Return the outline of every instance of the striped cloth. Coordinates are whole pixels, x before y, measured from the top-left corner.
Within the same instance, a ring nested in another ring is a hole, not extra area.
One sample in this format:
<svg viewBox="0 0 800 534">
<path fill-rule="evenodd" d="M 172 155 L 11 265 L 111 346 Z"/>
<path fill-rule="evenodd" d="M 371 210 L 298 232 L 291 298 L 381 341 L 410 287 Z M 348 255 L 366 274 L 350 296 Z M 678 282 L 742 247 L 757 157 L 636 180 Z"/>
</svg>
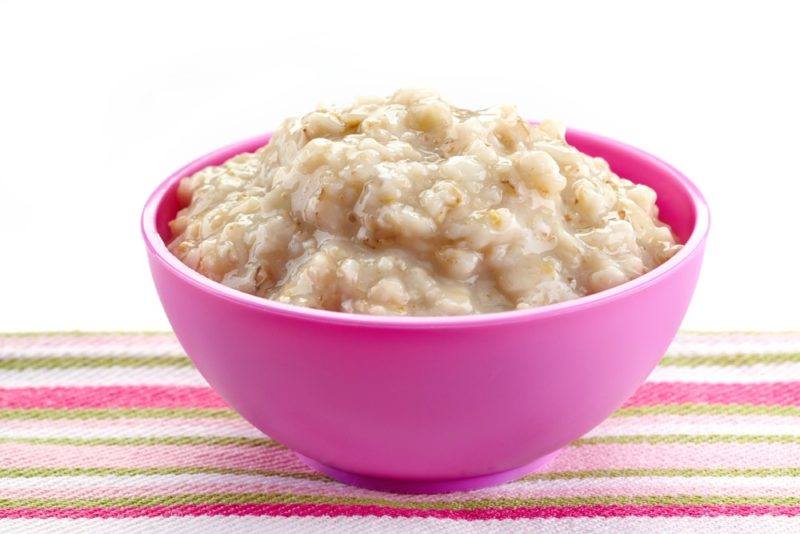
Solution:
<svg viewBox="0 0 800 534">
<path fill-rule="evenodd" d="M 227 407 L 196 372 L 172 335 L 160 333 L 58 333 L 0 335 L 0 532 L 254 532 L 378 532 L 382 531 L 545 532 L 800 532 L 800 333 L 681 333 L 651 378 L 610 419 L 563 450 L 545 471 L 499 487 L 470 492 L 428 496 L 388 494 L 345 486 L 310 470 L 289 451 L 251 427 Z"/>
</svg>

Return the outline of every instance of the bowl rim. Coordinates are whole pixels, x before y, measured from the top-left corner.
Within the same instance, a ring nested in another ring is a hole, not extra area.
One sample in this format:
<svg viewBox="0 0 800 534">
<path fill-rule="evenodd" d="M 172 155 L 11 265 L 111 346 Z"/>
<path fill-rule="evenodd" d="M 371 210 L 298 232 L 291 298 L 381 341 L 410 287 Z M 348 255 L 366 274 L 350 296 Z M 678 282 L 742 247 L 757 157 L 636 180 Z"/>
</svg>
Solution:
<svg viewBox="0 0 800 534">
<path fill-rule="evenodd" d="M 488 326 L 508 324 L 556 316 L 609 304 L 653 285 L 661 278 L 685 263 L 701 249 L 706 239 L 710 224 L 710 218 L 708 206 L 701 192 L 687 177 L 673 166 L 645 151 L 614 139 L 577 129 L 567 128 L 567 135 L 578 135 L 609 146 L 614 149 L 631 153 L 649 165 L 659 168 L 668 175 L 688 194 L 695 216 L 695 225 L 681 250 L 661 265 L 643 275 L 610 289 L 571 300 L 528 309 L 459 316 L 374 316 L 314 309 L 278 302 L 239 291 L 212 280 L 191 269 L 170 252 L 157 231 L 156 218 L 163 198 L 174 182 L 188 175 L 191 169 L 199 170 L 217 160 L 223 160 L 240 153 L 257 149 L 270 139 L 271 133 L 256 136 L 224 146 L 194 160 L 172 173 L 149 195 L 141 214 L 141 231 L 149 254 L 181 280 L 216 297 L 265 312 L 314 323 L 348 325 L 382 328 L 421 329 Z"/>
</svg>

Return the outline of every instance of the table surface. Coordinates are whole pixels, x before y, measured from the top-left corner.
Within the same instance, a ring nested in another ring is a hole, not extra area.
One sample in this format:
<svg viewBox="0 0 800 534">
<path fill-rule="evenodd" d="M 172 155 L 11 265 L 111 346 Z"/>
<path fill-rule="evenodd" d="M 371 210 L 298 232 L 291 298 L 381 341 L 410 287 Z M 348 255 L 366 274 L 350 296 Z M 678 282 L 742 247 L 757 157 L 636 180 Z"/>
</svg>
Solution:
<svg viewBox="0 0 800 534">
<path fill-rule="evenodd" d="M 118 532 L 223 530 L 328 531 L 497 531 L 573 529 L 599 531 L 610 528 L 636 532 L 728 529 L 800 532 L 800 333 L 686 333 L 681 333 L 648 381 L 608 420 L 582 438 L 567 446 L 544 471 L 495 488 L 442 495 L 394 495 L 345 486 L 307 468 L 293 453 L 257 431 L 226 406 L 198 374 L 171 334 L 69 333 L 0 335 L 0 531 L 84 531 L 88 528 Z"/>
</svg>

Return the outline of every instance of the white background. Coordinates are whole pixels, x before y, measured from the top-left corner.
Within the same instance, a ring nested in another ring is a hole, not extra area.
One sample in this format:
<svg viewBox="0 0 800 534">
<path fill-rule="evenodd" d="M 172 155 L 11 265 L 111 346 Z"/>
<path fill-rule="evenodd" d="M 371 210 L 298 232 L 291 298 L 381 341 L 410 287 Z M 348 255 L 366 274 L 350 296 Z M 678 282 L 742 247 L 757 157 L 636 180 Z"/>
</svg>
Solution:
<svg viewBox="0 0 800 534">
<path fill-rule="evenodd" d="M 692 329 L 800 329 L 798 235 L 800 199 L 800 34 L 797 15 L 782 4 L 761 1 L 749 9 L 714 2 L 542 3 L 398 1 L 382 2 L 200 2 L 0 2 L 0 331 L 55 329 L 161 329 L 169 327 L 153 290 L 138 229 L 139 211 L 149 192 L 174 169 L 216 147 L 273 129 L 285 116 L 303 114 L 322 101 L 344 103 L 357 94 L 388 94 L 403 86 L 433 87 L 457 105 L 481 107 L 515 102 L 525 118 L 560 118 L 568 125 L 618 138 L 653 152 L 681 169 L 702 188 L 711 206 L 712 228 L 704 270 L 684 327 Z M 449 13 L 456 4 L 464 13 Z"/>
</svg>

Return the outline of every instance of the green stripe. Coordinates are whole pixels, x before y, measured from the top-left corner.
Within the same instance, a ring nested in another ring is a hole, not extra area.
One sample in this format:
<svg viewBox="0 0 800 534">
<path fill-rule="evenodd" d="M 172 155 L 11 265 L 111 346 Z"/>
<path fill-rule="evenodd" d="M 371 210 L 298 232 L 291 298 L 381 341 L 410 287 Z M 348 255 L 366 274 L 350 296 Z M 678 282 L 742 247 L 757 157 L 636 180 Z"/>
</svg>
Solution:
<svg viewBox="0 0 800 534">
<path fill-rule="evenodd" d="M 282 448 L 284 447 L 272 439 L 264 438 L 205 436 L 160 436 L 156 437 L 101 438 L 75 438 L 67 437 L 45 438 L 23 437 L 0 437 L 0 443 L 21 443 L 35 445 L 99 446 L 106 445 L 117 446 L 181 445 L 229 445 L 253 447 Z"/>
<path fill-rule="evenodd" d="M 34 445 L 97 446 L 107 445 L 116 446 L 188 445 L 229 445 L 255 447 L 284 448 L 277 441 L 268 438 L 225 436 L 154 436 L 150 437 L 119 437 L 97 438 L 55 437 L 50 438 L 28 437 L 0 437 L 0 443 L 20 443 Z M 752 443 L 800 444 L 800 435 L 744 435 L 714 434 L 700 435 L 678 434 L 653 434 L 651 435 L 617 435 L 582 438 L 572 442 L 568 446 L 577 447 L 610 444 L 667 444 Z"/>
<path fill-rule="evenodd" d="M 47 337 L 66 336 L 77 337 L 100 336 L 162 336 L 173 335 L 172 331 L 85 331 L 75 330 L 73 331 L 32 331 L 10 332 L 0 332 L 0 337 L 11 338 L 38 337 Z"/>
<path fill-rule="evenodd" d="M 0 420 L 6 419 L 23 420 L 31 419 L 36 420 L 65 419 L 83 420 L 90 419 L 115 419 L 138 418 L 202 418 L 225 419 L 240 419 L 239 415 L 232 410 L 224 408 L 137 408 L 115 409 L 48 409 L 20 409 L 0 410 Z"/>
<path fill-rule="evenodd" d="M 237 419 L 241 417 L 232 410 L 224 408 L 142 408 L 104 409 L 14 409 L 0 410 L 0 420 L 8 419 L 19 420 L 73 419 L 77 420 L 92 419 L 159 418 L 198 418 Z M 653 415 L 761 415 L 784 416 L 800 416 L 800 406 L 727 405 L 709 404 L 678 404 L 676 405 L 665 405 L 630 407 L 617 410 L 611 417 L 627 417 Z"/>
<path fill-rule="evenodd" d="M 77 355 L 65 356 L 22 357 L 0 358 L 0 370 L 53 369 L 78 368 L 133 367 L 191 367 L 192 363 L 185 355 L 173 354 L 162 356 L 116 356 L 112 355 L 94 356 Z M 761 364 L 780 364 L 800 362 L 800 353 L 788 353 L 786 354 L 741 354 L 706 356 L 668 356 L 661 359 L 660 366 L 667 367 L 687 367 L 692 368 L 702 366 L 743 367 Z"/>
<path fill-rule="evenodd" d="M 287 493 L 220 493 L 210 494 L 155 495 L 134 497 L 108 497 L 63 499 L 41 498 L 0 499 L 0 507 L 43 508 L 76 508 L 191 505 L 195 504 L 212 505 L 261 504 L 319 504 L 380 506 L 396 508 L 433 509 L 458 509 L 465 510 L 491 508 L 534 507 L 604 505 L 639 505 L 643 506 L 658 505 L 688 505 L 692 506 L 731 505 L 800 506 L 800 497 L 788 496 L 754 496 L 748 497 L 692 495 L 615 496 L 560 497 L 510 498 L 495 498 L 467 500 L 440 501 L 422 500 L 399 500 L 383 497 L 352 497 L 333 495 L 298 495 Z"/>
<path fill-rule="evenodd" d="M 34 467 L 30 468 L 0 468 L 0 478 L 66 477 L 71 476 L 114 476 L 127 477 L 165 475 L 220 474 L 277 477 L 326 481 L 332 480 L 320 473 L 297 473 L 278 470 L 268 470 L 241 468 L 207 467 L 158 467 L 136 468 L 86 467 L 59 467 L 55 468 Z M 743 477 L 752 478 L 775 477 L 800 477 L 800 467 L 785 467 L 787 468 L 713 469 L 637 469 L 591 470 L 536 473 L 528 475 L 519 480 L 527 481 L 602 478 L 657 477 L 680 477 L 684 478 L 703 477 Z"/>
<path fill-rule="evenodd" d="M 705 404 L 676 404 L 672 405 L 664 405 L 642 406 L 622 408 L 613 413 L 611 417 L 624 417 L 654 415 L 760 415 L 783 416 L 800 416 L 800 406 L 741 405 Z"/>
<path fill-rule="evenodd" d="M 699 444 L 720 443 L 767 443 L 800 444 L 800 435 L 750 435 L 716 434 L 697 435 L 683 434 L 665 435 L 657 434 L 649 435 L 617 435 L 582 438 L 575 441 L 570 444 L 577 447 L 584 446 L 607 444 L 638 444 L 642 443 L 655 444 L 690 444 L 695 443 Z"/>
<path fill-rule="evenodd" d="M 53 369 L 78 368 L 135 367 L 191 367 L 193 363 L 184 355 L 173 354 L 162 356 L 85 356 L 81 355 L 67 356 L 19 357 L 0 358 L 0 370 Z M 660 366 L 667 367 L 687 367 L 692 368 L 702 366 L 743 367 L 762 364 L 800 363 L 800 353 L 788 353 L 786 354 L 742 354 L 707 356 L 668 356 L 661 359 Z"/>
<path fill-rule="evenodd" d="M 740 367 L 751 366 L 761 364 L 774 364 L 795 363 L 800 362 L 800 353 L 796 352 L 795 353 L 777 354 L 741 354 L 719 355 L 697 356 L 667 356 L 662 359 L 659 365 L 663 366 L 686 367 L 712 366 L 731 367 Z"/>
<path fill-rule="evenodd" d="M 161 367 L 192 367 L 191 361 L 185 356 L 103 356 L 96 357 L 85 356 L 61 356 L 57 357 L 7 358 L 0 358 L 0 370 L 11 370 L 16 371 L 32 369 L 46 369 L 95 368 L 120 367 L 133 368 L 140 367 L 144 368 Z"/>
<path fill-rule="evenodd" d="M 755 468 L 735 469 L 731 468 L 711 469 L 627 469 L 605 470 L 593 470 L 535 473 L 525 476 L 520 480 L 550 480 L 573 479 L 602 478 L 653 477 L 682 477 L 686 478 L 699 477 L 746 477 L 751 478 L 776 477 L 800 477 L 800 467 L 787 467 L 785 468 Z"/>
</svg>

